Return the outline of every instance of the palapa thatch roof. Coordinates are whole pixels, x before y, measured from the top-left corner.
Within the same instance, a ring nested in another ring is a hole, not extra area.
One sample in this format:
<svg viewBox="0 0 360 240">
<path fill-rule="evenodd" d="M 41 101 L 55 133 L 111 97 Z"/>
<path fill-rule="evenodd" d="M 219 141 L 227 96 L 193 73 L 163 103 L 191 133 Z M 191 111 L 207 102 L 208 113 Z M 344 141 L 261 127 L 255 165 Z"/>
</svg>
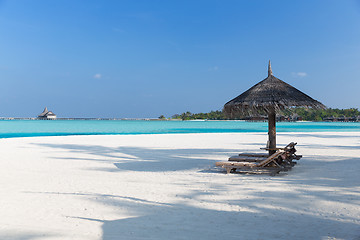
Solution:
<svg viewBox="0 0 360 240">
<path fill-rule="evenodd" d="M 225 114 L 232 118 L 240 115 L 254 114 L 268 112 L 270 108 L 274 108 L 276 112 L 280 113 L 282 109 L 293 107 L 307 107 L 319 109 L 323 109 L 327 108 L 323 104 L 281 80 L 273 76 L 270 62 L 269 60 L 268 77 L 261 81 L 237 97 L 226 103 L 223 110 Z"/>
</svg>

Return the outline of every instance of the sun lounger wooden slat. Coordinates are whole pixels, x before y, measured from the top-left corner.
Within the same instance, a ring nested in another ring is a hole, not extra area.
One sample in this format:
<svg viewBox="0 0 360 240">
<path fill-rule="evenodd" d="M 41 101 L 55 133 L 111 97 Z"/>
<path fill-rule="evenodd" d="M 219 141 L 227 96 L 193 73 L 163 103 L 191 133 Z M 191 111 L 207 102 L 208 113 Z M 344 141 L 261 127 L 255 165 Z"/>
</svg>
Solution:
<svg viewBox="0 0 360 240">
<path fill-rule="evenodd" d="M 284 167 L 280 168 L 276 167 L 256 168 L 252 168 L 242 167 L 244 168 L 239 168 L 237 169 L 239 173 L 245 173 L 262 174 L 269 174 L 270 176 L 274 176 L 278 174 L 282 171 L 288 171 L 292 169 L 290 168 Z M 230 173 L 235 170 L 231 169 L 230 170 L 230 171 L 227 169 L 226 168 L 227 173 Z"/>
<path fill-rule="evenodd" d="M 226 161 L 222 162 L 216 162 L 215 166 L 222 166 L 237 167 L 241 167 L 246 166 L 251 167 L 255 167 L 259 164 L 248 162 L 235 162 Z"/>
<path fill-rule="evenodd" d="M 237 156 L 233 156 L 228 159 L 230 161 L 236 161 L 241 162 L 245 161 L 252 162 L 260 162 L 266 159 L 267 158 L 261 157 L 249 157 Z"/>
<path fill-rule="evenodd" d="M 237 155 L 240 155 L 238 156 L 251 157 L 260 157 L 265 158 L 269 157 L 269 154 L 255 153 L 241 153 Z"/>
<path fill-rule="evenodd" d="M 240 170 L 240 172 L 269 172 L 273 173 L 273 172 L 277 173 L 281 171 L 287 171 L 291 169 L 291 167 L 261 167 L 257 166 L 260 165 L 255 163 L 237 162 L 218 162 L 217 161 L 216 166 L 222 167 L 226 169 L 227 173 L 234 172 L 237 170 Z"/>
<path fill-rule="evenodd" d="M 277 173 L 283 171 L 288 171 L 292 169 L 289 167 L 280 167 L 282 168 L 277 167 L 273 167 L 259 168 L 243 167 L 241 168 L 237 168 L 238 172 L 258 172 L 258 173 L 262 172 L 266 173 L 267 172 L 273 173 L 275 172 Z"/>
<path fill-rule="evenodd" d="M 275 160 L 274 159 L 278 157 L 285 152 L 279 151 L 273 154 L 265 160 L 259 163 L 258 166 L 261 167 L 265 166 L 271 162 Z"/>
</svg>

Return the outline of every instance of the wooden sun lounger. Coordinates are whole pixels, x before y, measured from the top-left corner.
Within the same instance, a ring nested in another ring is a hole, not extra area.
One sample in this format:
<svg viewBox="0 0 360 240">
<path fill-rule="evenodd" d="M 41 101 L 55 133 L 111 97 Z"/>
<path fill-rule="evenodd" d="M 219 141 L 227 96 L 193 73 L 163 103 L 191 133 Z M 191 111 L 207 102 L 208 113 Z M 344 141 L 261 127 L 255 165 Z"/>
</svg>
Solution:
<svg viewBox="0 0 360 240">
<path fill-rule="evenodd" d="M 238 170 L 241 172 L 270 172 L 271 175 L 279 173 L 281 171 L 288 171 L 297 163 L 292 161 L 294 159 L 298 160 L 303 156 L 294 154 L 296 153 L 295 145 L 298 144 L 293 142 L 282 148 L 271 149 L 277 151 L 270 156 L 268 154 L 250 153 L 242 153 L 238 155 L 230 157 L 228 162 L 217 162 L 215 165 L 226 169 L 227 173 L 234 172 Z M 269 150 L 267 147 L 265 150 Z"/>
<path fill-rule="evenodd" d="M 285 153 L 284 151 L 278 151 L 267 158 L 259 162 L 235 162 L 231 161 L 223 162 L 216 162 L 215 166 L 219 166 L 224 168 L 228 171 L 226 172 L 229 173 L 232 171 L 236 171 L 236 169 L 249 170 L 270 170 L 269 166 L 270 167 L 275 167 L 276 171 L 279 172 L 282 170 L 285 170 L 285 168 L 279 165 L 276 161 L 281 155 Z"/>
</svg>

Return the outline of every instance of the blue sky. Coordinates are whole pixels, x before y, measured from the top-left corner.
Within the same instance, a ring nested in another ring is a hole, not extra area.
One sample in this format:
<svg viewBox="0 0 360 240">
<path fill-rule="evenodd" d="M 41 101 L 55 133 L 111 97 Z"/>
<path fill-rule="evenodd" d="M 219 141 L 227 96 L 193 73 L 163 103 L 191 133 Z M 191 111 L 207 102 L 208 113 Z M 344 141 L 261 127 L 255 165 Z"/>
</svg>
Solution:
<svg viewBox="0 0 360 240">
<path fill-rule="evenodd" d="M 0 116 L 35 117 L 46 106 L 60 117 L 157 117 L 162 114 L 168 116 L 186 111 L 197 112 L 207 112 L 211 110 L 221 110 L 224 104 L 267 76 L 267 63 L 271 58 L 274 75 L 332 108 L 360 108 L 360 1 L 346 0 L 302 1 L 230 0 L 166 1 L 154 0 L 104 1 L 78 0 L 60 1 L 34 0 L 0 1 Z"/>
</svg>

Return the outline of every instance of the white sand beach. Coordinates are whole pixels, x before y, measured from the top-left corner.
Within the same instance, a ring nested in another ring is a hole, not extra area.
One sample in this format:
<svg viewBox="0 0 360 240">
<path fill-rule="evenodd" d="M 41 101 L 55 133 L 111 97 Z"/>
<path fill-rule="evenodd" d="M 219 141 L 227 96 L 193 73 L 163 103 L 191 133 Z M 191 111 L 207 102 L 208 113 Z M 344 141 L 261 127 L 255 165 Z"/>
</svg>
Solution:
<svg viewBox="0 0 360 240">
<path fill-rule="evenodd" d="M 261 152 L 268 135 L 261 133 L 167 134 L 161 135 L 125 135 L 46 137 L 0 139 L 0 214 L 0 239 L 82 239 L 86 240 L 109 239 L 300 239 L 360 239 L 360 133 L 333 133 L 278 133 L 278 146 L 284 146 L 292 141 L 298 142 L 297 150 L 303 157 L 292 171 L 275 176 L 243 174 L 226 174 L 223 169 L 215 168 L 215 162 L 227 160 L 229 156 L 242 152 Z"/>
</svg>

